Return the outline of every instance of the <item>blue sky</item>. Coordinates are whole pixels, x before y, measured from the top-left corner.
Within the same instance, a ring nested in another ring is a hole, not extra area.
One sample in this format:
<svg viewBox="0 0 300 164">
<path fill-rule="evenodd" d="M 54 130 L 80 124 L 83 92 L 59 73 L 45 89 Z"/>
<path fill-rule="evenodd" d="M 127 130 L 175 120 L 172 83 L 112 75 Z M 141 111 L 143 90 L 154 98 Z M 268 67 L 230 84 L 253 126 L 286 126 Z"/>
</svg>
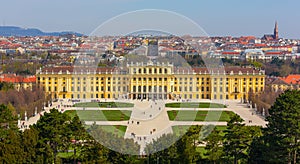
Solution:
<svg viewBox="0 0 300 164">
<path fill-rule="evenodd" d="M 207 0 L 139 0 L 49 0 L 1 0 L 0 19 L 1 25 L 13 25 L 23 27 L 31 27 L 38 28 L 44 31 L 74 31 L 89 34 L 101 24 L 107 20 L 122 13 L 144 9 L 160 9 L 167 10 L 181 14 L 191 19 L 201 26 L 210 36 L 223 36 L 227 35 L 236 36 L 254 35 L 260 37 L 266 33 L 272 33 L 276 19 L 279 25 L 279 33 L 280 37 L 289 38 L 300 38 L 300 14 L 299 10 L 300 0 Z"/>
</svg>

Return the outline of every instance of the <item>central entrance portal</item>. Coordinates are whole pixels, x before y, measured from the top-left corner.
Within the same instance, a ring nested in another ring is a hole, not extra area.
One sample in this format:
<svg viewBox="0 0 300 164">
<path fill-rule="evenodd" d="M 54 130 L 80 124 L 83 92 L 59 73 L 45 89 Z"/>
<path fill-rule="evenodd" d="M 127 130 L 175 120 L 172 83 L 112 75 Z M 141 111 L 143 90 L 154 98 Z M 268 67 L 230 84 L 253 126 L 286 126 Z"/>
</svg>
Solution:
<svg viewBox="0 0 300 164">
<path fill-rule="evenodd" d="M 159 100 L 168 99 L 172 96 L 166 93 L 131 93 L 130 95 L 129 93 L 129 98 L 135 100 L 135 99 L 139 100 L 144 99 L 144 100 L 149 99 Z"/>
</svg>

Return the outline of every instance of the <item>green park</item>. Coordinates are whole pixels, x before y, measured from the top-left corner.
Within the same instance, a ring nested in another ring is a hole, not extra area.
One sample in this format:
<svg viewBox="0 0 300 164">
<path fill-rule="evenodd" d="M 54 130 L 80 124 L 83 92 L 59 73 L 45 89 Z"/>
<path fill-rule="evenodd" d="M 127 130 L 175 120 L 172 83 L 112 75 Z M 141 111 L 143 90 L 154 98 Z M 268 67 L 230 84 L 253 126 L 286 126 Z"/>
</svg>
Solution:
<svg viewBox="0 0 300 164">
<path fill-rule="evenodd" d="M 174 108 L 226 108 L 226 105 L 216 103 L 202 102 L 183 102 L 179 103 L 175 102 L 177 103 L 169 103 L 165 104 L 165 107 Z"/>
<path fill-rule="evenodd" d="M 218 121 L 220 122 L 225 121 L 223 122 L 228 121 L 230 120 L 230 116 L 235 115 L 232 111 L 221 111 L 213 110 L 209 111 L 205 110 L 206 111 L 188 110 L 172 110 L 167 112 L 170 120 L 173 121 Z"/>
<path fill-rule="evenodd" d="M 131 111 L 127 110 L 69 110 L 65 112 L 68 115 L 72 118 L 76 115 L 83 121 L 124 121 L 129 120 L 131 115 Z"/>
<path fill-rule="evenodd" d="M 130 108 L 134 107 L 134 104 L 133 103 L 117 102 L 84 102 L 82 103 L 77 103 L 73 106 L 76 107 L 83 107 L 100 108 Z"/>
</svg>

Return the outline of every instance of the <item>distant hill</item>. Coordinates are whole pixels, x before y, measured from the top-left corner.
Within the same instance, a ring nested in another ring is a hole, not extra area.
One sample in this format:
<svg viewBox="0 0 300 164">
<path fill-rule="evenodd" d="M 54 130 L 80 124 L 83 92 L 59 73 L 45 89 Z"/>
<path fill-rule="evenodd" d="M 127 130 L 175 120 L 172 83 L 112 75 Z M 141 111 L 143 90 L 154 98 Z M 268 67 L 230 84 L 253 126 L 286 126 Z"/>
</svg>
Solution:
<svg viewBox="0 0 300 164">
<path fill-rule="evenodd" d="M 32 28 L 24 28 L 13 26 L 0 26 L 0 36 L 58 36 L 68 34 L 73 34 L 78 36 L 82 36 L 82 34 L 74 32 L 69 31 L 59 32 L 44 32 L 38 29 Z"/>
</svg>

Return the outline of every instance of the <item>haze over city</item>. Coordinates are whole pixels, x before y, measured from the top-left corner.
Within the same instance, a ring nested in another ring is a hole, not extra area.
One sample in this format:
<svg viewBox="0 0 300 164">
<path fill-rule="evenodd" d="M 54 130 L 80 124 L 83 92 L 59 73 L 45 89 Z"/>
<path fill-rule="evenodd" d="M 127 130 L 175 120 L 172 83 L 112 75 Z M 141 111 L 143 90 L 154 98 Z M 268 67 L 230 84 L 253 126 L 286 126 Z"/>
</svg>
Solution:
<svg viewBox="0 0 300 164">
<path fill-rule="evenodd" d="M 215 0 L 211 1 L 200 1 L 194 0 L 186 2 L 184 1 L 174 1 L 168 0 L 162 1 L 156 0 L 152 1 L 138 0 L 111 0 L 96 1 L 98 0 L 84 1 L 77 0 L 71 1 L 60 1 L 56 0 L 48 1 L 29 0 L 25 1 L 13 0 L 2 2 L 2 8 L 0 12 L 0 24 L 8 26 L 17 26 L 27 28 L 37 28 L 47 32 L 58 31 L 73 31 L 82 33 L 88 35 L 102 23 L 120 14 L 132 11 L 146 9 L 159 9 L 171 11 L 185 16 L 191 19 L 201 26 L 210 36 L 246 36 L 251 35 L 262 38 L 263 34 L 270 33 L 274 26 L 274 22 L 278 20 L 280 32 L 279 37 L 295 39 L 300 38 L 300 23 L 296 21 L 300 15 L 297 11 L 300 2 L 295 0 L 282 1 L 276 0 L 271 0 L 261 1 L 257 0 L 249 1 L 240 1 L 236 0 L 228 1 Z"/>
</svg>

